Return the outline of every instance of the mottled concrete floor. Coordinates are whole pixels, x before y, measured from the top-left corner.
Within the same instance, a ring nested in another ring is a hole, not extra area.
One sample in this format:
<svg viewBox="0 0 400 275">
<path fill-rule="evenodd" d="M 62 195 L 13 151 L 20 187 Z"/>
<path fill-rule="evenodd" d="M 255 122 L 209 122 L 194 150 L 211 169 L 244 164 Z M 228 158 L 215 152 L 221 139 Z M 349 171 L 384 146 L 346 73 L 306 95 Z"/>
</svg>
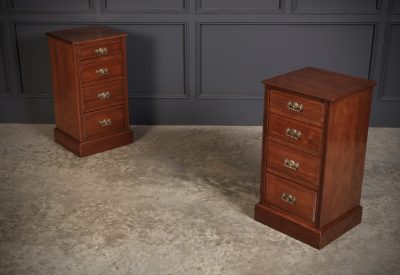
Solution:
<svg viewBox="0 0 400 275">
<path fill-rule="evenodd" d="M 362 199 L 364 210 L 363 223 L 320 251 L 316 250 L 253 220 L 253 206 L 258 201 L 261 137 L 261 127 L 208 127 L 178 126 L 134 127 L 136 140 L 132 145 L 80 159 L 53 142 L 51 125 L 3 125 L 0 129 L 0 274 L 353 274 L 400 274 L 400 129 L 370 129 Z"/>
</svg>

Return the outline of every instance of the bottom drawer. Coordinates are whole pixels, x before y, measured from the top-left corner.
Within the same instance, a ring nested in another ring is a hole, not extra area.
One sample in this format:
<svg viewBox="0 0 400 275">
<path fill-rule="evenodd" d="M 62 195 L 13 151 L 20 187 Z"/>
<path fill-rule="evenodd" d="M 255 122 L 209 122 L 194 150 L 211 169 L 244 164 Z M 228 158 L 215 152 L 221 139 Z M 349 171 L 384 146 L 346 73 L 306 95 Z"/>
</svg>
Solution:
<svg viewBox="0 0 400 275">
<path fill-rule="evenodd" d="M 312 190 L 287 180 L 270 173 L 266 173 L 266 189 L 265 191 L 266 195 L 265 200 L 269 203 L 277 207 L 308 221 L 315 222 L 315 213 L 316 209 L 317 193 Z"/>
<path fill-rule="evenodd" d="M 102 110 L 94 112 L 86 113 L 84 116 L 84 134 L 86 139 L 96 138 L 97 137 L 104 136 L 117 133 L 120 131 L 125 129 L 124 108 L 122 105 L 117 107 L 109 108 Z"/>
</svg>

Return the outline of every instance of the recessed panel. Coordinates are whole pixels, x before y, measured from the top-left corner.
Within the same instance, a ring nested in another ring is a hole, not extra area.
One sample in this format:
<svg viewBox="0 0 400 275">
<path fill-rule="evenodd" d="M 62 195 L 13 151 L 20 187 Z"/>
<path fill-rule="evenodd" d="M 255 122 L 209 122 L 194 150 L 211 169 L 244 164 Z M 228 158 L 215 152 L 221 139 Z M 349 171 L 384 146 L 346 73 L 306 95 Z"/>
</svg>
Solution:
<svg viewBox="0 0 400 275">
<path fill-rule="evenodd" d="M 5 72 L 4 53 L 2 45 L 3 47 L 3 42 L 0 45 L 0 95 L 9 92 L 7 91 L 6 80 Z M 1 23 L 0 25 L 0 41 L 5 41 L 4 40 L 2 29 L 3 27 Z"/>
<path fill-rule="evenodd" d="M 113 27 L 128 34 L 127 41 L 128 86 L 130 95 L 149 97 L 181 97 L 185 96 L 185 26 L 182 24 L 135 24 L 131 25 L 113 25 Z"/>
<path fill-rule="evenodd" d="M 15 31 L 17 44 L 19 63 L 21 82 L 21 93 L 25 95 L 51 95 L 51 74 L 49 52 L 47 42 L 47 37 L 44 33 L 68 28 L 79 27 L 76 25 L 59 25 L 25 24 L 17 24 L 15 27 Z"/>
<path fill-rule="evenodd" d="M 217 1 L 213 0 L 199 0 L 200 10 L 207 11 L 265 11 L 269 10 L 271 11 L 280 9 L 280 0 L 221 0 Z"/>
<path fill-rule="evenodd" d="M 378 0 L 322 0 L 293 0 L 293 10 L 296 12 L 308 12 L 337 13 L 360 12 L 376 12 L 378 8 Z"/>
<path fill-rule="evenodd" d="M 134 24 L 132 25 L 111 25 L 111 27 L 127 33 L 127 50 L 128 84 L 130 94 L 146 97 L 163 96 L 177 96 L 181 97 L 185 96 L 185 48 L 184 25 L 180 24 Z M 75 25 L 51 25 L 17 24 L 16 31 L 21 79 L 22 94 L 31 94 L 35 95 L 44 94 L 51 94 L 51 75 L 50 62 L 48 50 L 46 32 L 69 28 L 79 27 Z"/>
<path fill-rule="evenodd" d="M 133 11 L 172 11 L 183 10 L 185 7 L 185 0 L 114 0 L 110 1 L 108 0 L 104 0 L 104 6 L 105 10 L 110 11 L 126 12 Z"/>
<path fill-rule="evenodd" d="M 383 98 L 389 100 L 393 99 L 400 100 L 400 80 L 399 76 L 400 68 L 400 24 L 390 25 L 389 28 L 387 43 L 386 64 L 385 62 L 386 67 L 384 69 L 384 81 L 383 85 L 384 89 L 382 93 Z"/>
<path fill-rule="evenodd" d="M 47 36 L 44 34 L 47 32 L 77 27 L 77 25 L 63 25 L 17 24 L 15 27 L 15 31 L 18 53 L 19 65 L 21 80 L 21 93 L 25 95 L 51 95 L 51 75 L 49 50 L 47 46 Z"/>
<path fill-rule="evenodd" d="M 400 0 L 389 0 L 389 12 L 394 13 L 400 13 Z"/>
<path fill-rule="evenodd" d="M 17 12 L 34 12 L 45 11 L 62 12 L 66 11 L 86 12 L 91 9 L 91 1 L 89 0 L 40 0 L 10 0 L 12 11 Z"/>
<path fill-rule="evenodd" d="M 4 64 L 3 53 L 0 47 L 0 94 L 3 93 L 7 93 L 6 80 L 5 74 L 4 71 Z"/>
<path fill-rule="evenodd" d="M 200 45 L 198 85 L 198 94 L 202 97 L 249 98 L 263 98 L 262 80 L 267 78 L 303 67 L 310 66 L 318 67 L 367 78 L 369 74 L 374 27 L 373 25 L 316 25 L 299 25 L 289 24 L 285 25 L 265 24 L 202 24 L 200 28 Z"/>
</svg>

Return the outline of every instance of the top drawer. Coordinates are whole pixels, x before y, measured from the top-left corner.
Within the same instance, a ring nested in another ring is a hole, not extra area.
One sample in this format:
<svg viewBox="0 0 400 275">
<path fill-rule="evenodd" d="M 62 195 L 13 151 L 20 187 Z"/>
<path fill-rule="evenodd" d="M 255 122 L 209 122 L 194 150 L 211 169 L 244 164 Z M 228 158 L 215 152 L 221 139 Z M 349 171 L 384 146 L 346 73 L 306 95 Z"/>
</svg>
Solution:
<svg viewBox="0 0 400 275">
<path fill-rule="evenodd" d="M 79 59 L 82 60 L 92 58 L 107 56 L 108 55 L 121 52 L 121 41 L 119 40 L 104 40 L 106 41 L 101 41 L 94 44 L 83 46 L 78 47 L 78 51 Z"/>
<path fill-rule="evenodd" d="M 325 104 L 321 102 L 294 95 L 290 93 L 270 89 L 269 104 L 270 111 L 275 113 L 293 118 L 316 126 L 323 127 L 324 118 L 325 114 Z"/>
</svg>

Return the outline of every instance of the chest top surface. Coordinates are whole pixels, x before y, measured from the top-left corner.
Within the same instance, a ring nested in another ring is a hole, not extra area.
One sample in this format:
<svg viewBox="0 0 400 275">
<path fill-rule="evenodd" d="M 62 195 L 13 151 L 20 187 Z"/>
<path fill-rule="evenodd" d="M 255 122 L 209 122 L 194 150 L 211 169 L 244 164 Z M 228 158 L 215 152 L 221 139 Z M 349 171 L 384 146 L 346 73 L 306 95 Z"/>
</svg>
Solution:
<svg viewBox="0 0 400 275">
<path fill-rule="evenodd" d="M 46 35 L 63 41 L 74 45 L 77 44 L 88 42 L 105 39 L 123 37 L 127 36 L 126 34 L 105 26 L 85 26 L 87 27 L 82 27 L 70 29 L 67 29 L 51 32 L 46 33 Z"/>
<path fill-rule="evenodd" d="M 352 94 L 359 92 L 376 84 L 375 81 L 347 75 L 316 68 L 312 67 L 306 67 L 301 69 L 271 78 L 263 81 L 264 84 L 268 86 L 279 88 L 299 93 L 305 95 L 329 101 L 334 101 Z"/>
</svg>

